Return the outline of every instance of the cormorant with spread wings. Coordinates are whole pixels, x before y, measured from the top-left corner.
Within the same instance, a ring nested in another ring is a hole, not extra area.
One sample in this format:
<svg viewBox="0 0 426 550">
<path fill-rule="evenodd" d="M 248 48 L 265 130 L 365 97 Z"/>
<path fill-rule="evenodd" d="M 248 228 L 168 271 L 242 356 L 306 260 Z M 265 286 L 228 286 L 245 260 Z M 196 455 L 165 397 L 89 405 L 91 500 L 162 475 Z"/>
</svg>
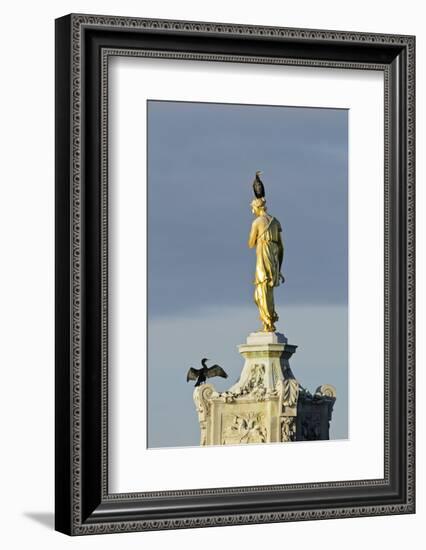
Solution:
<svg viewBox="0 0 426 550">
<path fill-rule="evenodd" d="M 191 380 L 196 380 L 195 387 L 199 386 L 204 383 L 205 383 L 207 378 L 218 376 L 225 378 L 228 377 L 227 373 L 218 365 L 213 365 L 212 367 L 208 367 L 205 363 L 209 360 L 206 358 L 201 359 L 202 369 L 196 369 L 192 367 L 188 370 L 187 377 L 187 383 Z"/>
</svg>

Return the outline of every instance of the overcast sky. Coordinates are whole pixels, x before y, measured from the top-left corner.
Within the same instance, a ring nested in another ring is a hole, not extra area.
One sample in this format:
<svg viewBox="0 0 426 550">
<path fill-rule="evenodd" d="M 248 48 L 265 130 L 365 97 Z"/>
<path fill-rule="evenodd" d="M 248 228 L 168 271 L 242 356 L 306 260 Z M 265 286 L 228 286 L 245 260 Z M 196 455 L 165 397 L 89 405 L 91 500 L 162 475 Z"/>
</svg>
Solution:
<svg viewBox="0 0 426 550">
<path fill-rule="evenodd" d="M 244 341 L 248 331 L 258 329 L 257 311 L 252 301 L 255 252 L 247 248 L 247 238 L 253 218 L 249 204 L 253 197 L 252 182 L 256 170 L 262 170 L 269 212 L 281 221 L 285 247 L 283 270 L 287 282 L 275 291 L 279 321 L 277 327 L 298 347 L 298 370 L 292 362 L 296 378 L 313 392 L 320 383 L 330 383 L 339 388 L 333 430 L 334 437 L 347 437 L 347 344 L 348 242 L 347 223 L 348 119 L 346 110 L 148 101 L 148 232 L 149 400 L 149 446 L 198 445 L 199 430 L 190 388 L 184 377 L 189 366 L 197 367 L 201 356 L 208 356 L 218 363 L 221 356 L 226 363 L 222 367 L 238 376 L 243 363 L 235 348 Z M 178 430 L 163 416 L 172 406 L 180 413 Z M 323 370 L 312 374 L 312 360 L 324 352 L 328 356 L 316 360 L 324 364 Z M 325 350 L 314 349 L 319 334 L 328 341 Z M 295 326 L 298 342 L 286 329 Z M 322 310 L 326 326 L 318 329 Z M 173 380 L 166 390 L 161 380 Z M 221 324 L 221 310 L 227 317 Z M 209 352 L 200 349 L 200 340 Z M 290 311 L 297 320 L 288 318 Z M 220 333 L 226 325 L 226 335 Z"/>
</svg>

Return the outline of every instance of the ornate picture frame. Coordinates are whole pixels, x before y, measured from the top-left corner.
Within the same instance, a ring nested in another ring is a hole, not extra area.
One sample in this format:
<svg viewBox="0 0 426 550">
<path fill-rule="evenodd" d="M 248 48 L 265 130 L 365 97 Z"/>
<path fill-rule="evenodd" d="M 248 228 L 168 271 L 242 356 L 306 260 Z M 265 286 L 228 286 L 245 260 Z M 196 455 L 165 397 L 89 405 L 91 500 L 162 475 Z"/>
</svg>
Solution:
<svg viewBox="0 0 426 550">
<path fill-rule="evenodd" d="M 415 37 L 408 36 L 132 18 L 125 17 L 71 14 L 56 20 L 56 379 L 56 447 L 56 530 L 71 535 L 77 535 L 381 515 L 415 513 L 414 388 L 414 315 L 415 85 Z M 384 302 L 384 478 L 326 482 L 244 486 L 220 488 L 121 493 L 108 492 L 108 224 L 108 61 L 111 56 L 135 56 L 176 60 L 182 59 L 379 71 L 384 75 Z"/>
</svg>

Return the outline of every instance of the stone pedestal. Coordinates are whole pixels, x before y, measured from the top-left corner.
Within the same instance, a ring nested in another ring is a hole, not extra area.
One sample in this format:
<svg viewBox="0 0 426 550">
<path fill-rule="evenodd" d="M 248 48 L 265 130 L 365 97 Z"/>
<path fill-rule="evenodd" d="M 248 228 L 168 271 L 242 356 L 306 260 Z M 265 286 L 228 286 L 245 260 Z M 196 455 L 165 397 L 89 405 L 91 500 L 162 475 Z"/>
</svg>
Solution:
<svg viewBox="0 0 426 550">
<path fill-rule="evenodd" d="M 296 422 L 299 384 L 292 374 L 288 361 L 289 357 L 295 352 L 296 346 L 289 345 L 284 335 L 277 333 L 266 333 L 261 332 L 250 334 L 246 343 L 238 348 L 245 361 L 239 380 L 225 392 L 218 393 L 210 383 L 195 388 L 193 397 L 197 409 L 201 431 L 201 445 L 212 445 L 262 443 L 291 441 L 296 438 Z"/>
<path fill-rule="evenodd" d="M 299 394 L 296 427 L 296 441 L 329 440 L 329 431 L 333 408 L 336 398 L 336 391 L 333 386 L 325 384 L 317 388 L 313 395 L 309 392 L 303 389 Z"/>
</svg>

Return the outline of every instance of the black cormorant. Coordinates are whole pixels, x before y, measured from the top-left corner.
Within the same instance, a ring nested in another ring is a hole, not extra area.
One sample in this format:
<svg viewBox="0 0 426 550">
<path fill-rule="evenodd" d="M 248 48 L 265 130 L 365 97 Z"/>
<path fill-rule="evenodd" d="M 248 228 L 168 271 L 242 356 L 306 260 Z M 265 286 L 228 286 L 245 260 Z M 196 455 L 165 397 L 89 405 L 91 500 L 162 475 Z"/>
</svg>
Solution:
<svg viewBox="0 0 426 550">
<path fill-rule="evenodd" d="M 206 362 L 208 359 L 204 357 L 201 361 L 202 367 L 201 369 L 196 369 L 191 367 L 188 371 L 187 376 L 187 383 L 191 380 L 196 380 L 195 387 L 205 383 L 207 378 L 218 376 L 225 378 L 228 376 L 224 370 L 218 365 L 214 365 L 211 367 L 207 367 Z"/>
<path fill-rule="evenodd" d="M 253 185 L 253 190 L 256 197 L 257 198 L 264 198 L 265 196 L 265 191 L 263 183 L 259 177 L 262 172 L 260 171 L 256 171 L 255 180 L 254 178 Z"/>
</svg>

